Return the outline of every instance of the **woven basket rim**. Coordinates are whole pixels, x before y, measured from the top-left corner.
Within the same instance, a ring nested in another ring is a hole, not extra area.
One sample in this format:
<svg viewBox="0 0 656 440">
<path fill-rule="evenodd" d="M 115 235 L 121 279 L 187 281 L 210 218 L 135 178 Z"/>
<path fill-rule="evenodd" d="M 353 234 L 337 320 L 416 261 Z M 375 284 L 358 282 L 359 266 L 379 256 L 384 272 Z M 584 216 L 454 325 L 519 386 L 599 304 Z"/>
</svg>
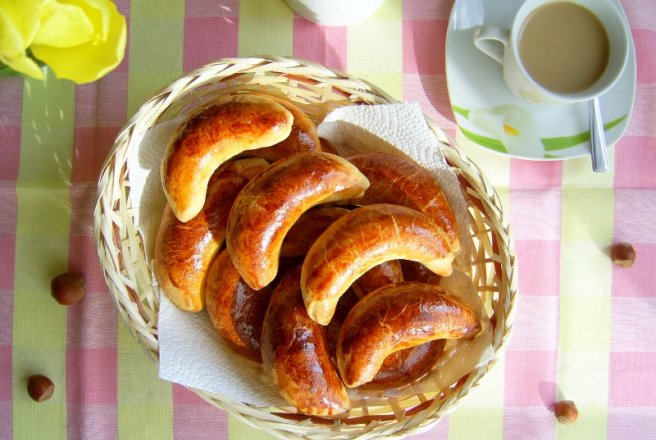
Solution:
<svg viewBox="0 0 656 440">
<path fill-rule="evenodd" d="M 130 229 L 130 206 L 129 189 L 124 188 L 129 179 L 125 163 L 126 150 L 138 147 L 144 128 L 153 123 L 181 96 L 202 86 L 244 75 L 269 79 L 283 77 L 287 80 L 284 91 L 291 94 L 298 92 L 300 86 L 288 86 L 298 79 L 301 85 L 309 87 L 312 99 L 335 101 L 331 97 L 346 95 L 351 102 L 380 103 L 399 102 L 373 84 L 312 62 L 290 57 L 264 56 L 258 57 L 220 59 L 180 77 L 153 95 L 122 127 L 104 164 L 98 183 L 98 191 L 94 220 L 94 237 L 102 269 L 113 300 L 122 318 L 137 340 L 154 360 L 158 361 L 158 343 L 156 335 L 158 300 L 154 292 L 147 292 L 148 286 L 140 285 L 138 280 L 146 274 L 132 273 L 122 260 L 127 249 L 138 257 L 141 237 Z M 517 273 L 512 236 L 499 197 L 484 174 L 429 117 L 425 117 L 429 127 L 437 137 L 450 164 L 458 172 L 475 207 L 490 218 L 483 219 L 493 240 L 482 247 L 497 249 L 499 261 L 490 262 L 499 276 L 498 294 L 503 296 L 502 312 L 497 324 L 503 328 L 495 330 L 495 357 L 484 369 L 472 371 L 463 386 L 442 400 L 435 399 L 416 405 L 419 409 L 409 415 L 404 408 L 400 414 L 392 407 L 390 419 L 364 419 L 370 423 L 335 423 L 324 426 L 324 421 L 305 418 L 303 423 L 295 423 L 279 408 L 254 408 L 211 393 L 194 390 L 200 397 L 230 413 L 246 423 L 282 438 L 347 438 L 375 436 L 403 436 L 427 430 L 445 414 L 456 408 L 461 400 L 478 385 L 502 354 L 512 328 L 517 295 Z M 357 425 L 358 429 L 348 428 Z"/>
</svg>

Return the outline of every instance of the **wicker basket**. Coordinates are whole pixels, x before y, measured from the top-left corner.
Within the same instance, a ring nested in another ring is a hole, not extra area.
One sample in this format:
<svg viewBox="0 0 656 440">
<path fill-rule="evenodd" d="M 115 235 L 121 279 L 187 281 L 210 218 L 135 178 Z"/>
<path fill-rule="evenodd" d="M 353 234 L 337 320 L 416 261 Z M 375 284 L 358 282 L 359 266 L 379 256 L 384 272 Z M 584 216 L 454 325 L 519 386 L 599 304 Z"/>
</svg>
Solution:
<svg viewBox="0 0 656 440">
<path fill-rule="evenodd" d="M 282 95 L 302 105 L 316 122 L 332 107 L 356 103 L 369 104 L 396 102 L 391 97 L 373 85 L 309 62 L 296 59 L 273 57 L 254 58 L 218 60 L 179 79 L 147 101 L 120 132 L 100 176 L 95 218 L 95 241 L 105 278 L 120 314 L 136 338 L 154 359 L 158 360 L 157 319 L 160 299 L 153 286 L 142 238 L 135 227 L 130 195 L 130 182 L 126 164 L 128 151 L 138 148 L 145 132 L 152 126 L 186 110 L 184 102 L 209 96 L 246 90 L 255 90 Z M 354 409 L 348 419 L 336 421 L 307 417 L 278 408 L 257 408 L 226 400 L 207 392 L 196 391 L 201 397 L 243 421 L 278 437 L 323 439 L 328 438 L 363 438 L 387 436 L 399 437 L 424 431 L 453 409 L 476 386 L 498 359 L 510 333 L 517 288 L 516 266 L 513 243 L 499 198 L 478 167 L 469 160 L 435 124 L 428 120 L 428 124 L 437 137 L 447 160 L 457 174 L 467 201 L 473 247 L 472 270 L 473 281 L 490 313 L 493 330 L 494 357 L 447 389 L 427 395 L 415 395 L 372 402 Z"/>
</svg>

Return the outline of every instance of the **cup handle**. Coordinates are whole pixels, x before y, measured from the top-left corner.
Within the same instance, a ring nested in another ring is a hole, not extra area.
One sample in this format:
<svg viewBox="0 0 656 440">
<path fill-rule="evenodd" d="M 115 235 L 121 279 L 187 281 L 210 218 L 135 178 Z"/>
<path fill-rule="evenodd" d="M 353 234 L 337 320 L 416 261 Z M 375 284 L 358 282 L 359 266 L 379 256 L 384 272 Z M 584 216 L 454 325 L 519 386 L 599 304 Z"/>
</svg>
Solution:
<svg viewBox="0 0 656 440">
<path fill-rule="evenodd" d="M 498 26 L 481 26 L 476 29 L 474 33 L 474 44 L 478 49 L 499 63 L 503 64 L 503 60 L 504 52 L 508 45 L 510 38 L 510 34 L 509 30 Z"/>
</svg>

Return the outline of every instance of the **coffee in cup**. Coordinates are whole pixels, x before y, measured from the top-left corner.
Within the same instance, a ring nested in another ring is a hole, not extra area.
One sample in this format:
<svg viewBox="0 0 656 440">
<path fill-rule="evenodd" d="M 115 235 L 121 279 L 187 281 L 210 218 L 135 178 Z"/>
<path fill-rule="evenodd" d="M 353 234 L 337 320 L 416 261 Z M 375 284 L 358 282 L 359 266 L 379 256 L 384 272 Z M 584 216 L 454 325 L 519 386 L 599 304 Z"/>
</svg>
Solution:
<svg viewBox="0 0 656 440">
<path fill-rule="evenodd" d="M 589 100 L 604 93 L 615 83 L 621 74 L 628 59 L 629 45 L 628 29 L 621 11 L 608 0 L 527 0 L 520 9 L 510 29 L 493 26 L 482 26 L 475 31 L 474 42 L 479 49 L 503 65 L 503 74 L 507 87 L 516 95 L 531 102 L 565 104 Z"/>
</svg>

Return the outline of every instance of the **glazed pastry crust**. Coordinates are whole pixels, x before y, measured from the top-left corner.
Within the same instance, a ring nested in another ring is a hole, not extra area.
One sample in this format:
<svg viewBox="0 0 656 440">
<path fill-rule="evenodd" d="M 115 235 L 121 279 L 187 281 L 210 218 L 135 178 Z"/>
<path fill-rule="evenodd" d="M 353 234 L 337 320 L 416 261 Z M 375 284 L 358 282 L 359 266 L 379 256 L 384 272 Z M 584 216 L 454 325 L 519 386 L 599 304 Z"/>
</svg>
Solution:
<svg viewBox="0 0 656 440">
<path fill-rule="evenodd" d="M 233 263 L 247 284 L 257 290 L 269 284 L 276 276 L 282 243 L 287 233 L 305 211 L 318 204 L 360 196 L 368 186 L 368 181 L 357 169 L 343 158 L 327 153 L 300 153 L 278 161 L 256 177 L 240 192 L 231 210 L 228 223 L 227 244 Z"/>
<path fill-rule="evenodd" d="M 291 228 L 288 232 L 283 242 L 280 253 L 281 257 L 297 257 L 306 255 L 308 250 L 317 238 L 335 221 L 350 210 L 335 206 L 318 206 L 305 212 Z"/>
<path fill-rule="evenodd" d="M 163 188 L 170 206 L 178 219 L 183 222 L 189 221 L 199 213 L 205 202 L 208 182 L 215 170 L 224 162 L 243 151 L 270 146 L 283 140 L 289 136 L 293 121 L 293 116 L 288 110 L 270 98 L 253 95 L 239 95 L 222 97 L 192 116 L 174 135 L 163 160 L 161 173 Z"/>
<path fill-rule="evenodd" d="M 419 211 L 427 215 L 446 232 L 450 251 L 456 254 L 460 249 L 460 245 L 455 218 L 450 205 L 444 195 L 438 182 L 432 173 L 411 160 L 398 155 L 393 155 L 377 152 L 364 152 L 347 157 L 370 181 L 370 186 L 363 197 L 354 202 L 364 205 L 379 203 L 389 203 L 403 205 Z"/>
<path fill-rule="evenodd" d="M 250 179 L 267 167 L 268 163 L 262 159 L 253 158 L 229 162 L 220 167 L 210 180 L 207 200 L 204 208 L 196 217 L 185 223 L 177 220 L 169 205 L 165 207 L 156 239 L 153 268 L 161 289 L 174 304 L 184 310 L 195 312 L 202 310 L 205 304 L 205 298 L 203 294 L 203 285 L 208 268 L 213 258 L 224 241 L 229 211 L 237 195 Z"/>
<path fill-rule="evenodd" d="M 371 268 L 356 280 L 354 282 L 351 287 L 358 297 L 361 298 L 365 296 L 369 293 L 379 288 L 388 284 L 400 282 L 404 280 L 401 265 L 399 260 L 391 260 L 380 264 Z"/>
<path fill-rule="evenodd" d="M 271 294 L 271 290 L 266 288 L 256 291 L 245 284 L 232 264 L 228 253 L 225 249 L 213 261 L 208 271 L 205 287 L 206 306 L 212 325 L 234 351 L 256 362 L 261 362 L 260 342 L 262 329 L 262 325 Z"/>
<path fill-rule="evenodd" d="M 309 318 L 304 307 L 300 290 L 300 267 L 291 270 L 283 278 L 274 291 L 264 320 L 261 351 L 265 367 L 272 371 L 281 395 L 301 412 L 306 414 L 331 417 L 342 414 L 350 409 L 350 403 L 346 390 L 331 361 L 324 328 Z"/>
<path fill-rule="evenodd" d="M 337 347 L 337 360 L 340 373 L 345 384 L 350 387 L 356 387 L 371 381 L 375 376 L 386 358 L 392 353 L 427 342 L 442 339 L 450 339 L 473 336 L 480 331 L 480 324 L 471 308 L 458 298 L 449 294 L 437 286 L 420 283 L 403 282 L 382 287 L 363 298 L 349 313 L 340 330 Z"/>
<path fill-rule="evenodd" d="M 357 278 L 373 267 L 386 261 L 404 259 L 420 262 L 437 274 L 450 275 L 453 255 L 450 251 L 446 234 L 430 218 L 419 212 L 403 206 L 386 204 L 379 204 L 361 207 L 343 216 L 332 224 L 313 244 L 304 261 L 301 282 L 304 300 L 309 316 L 322 325 L 327 325 L 332 317 L 339 298 Z"/>
<path fill-rule="evenodd" d="M 317 133 L 316 126 L 312 120 L 296 105 L 286 99 L 272 95 L 262 95 L 273 100 L 287 109 L 293 116 L 293 122 L 290 134 L 286 139 L 270 147 L 246 151 L 242 154 L 247 157 L 260 157 L 270 162 L 274 162 L 282 158 L 301 152 L 307 152 L 322 151 L 322 145 Z"/>
</svg>

